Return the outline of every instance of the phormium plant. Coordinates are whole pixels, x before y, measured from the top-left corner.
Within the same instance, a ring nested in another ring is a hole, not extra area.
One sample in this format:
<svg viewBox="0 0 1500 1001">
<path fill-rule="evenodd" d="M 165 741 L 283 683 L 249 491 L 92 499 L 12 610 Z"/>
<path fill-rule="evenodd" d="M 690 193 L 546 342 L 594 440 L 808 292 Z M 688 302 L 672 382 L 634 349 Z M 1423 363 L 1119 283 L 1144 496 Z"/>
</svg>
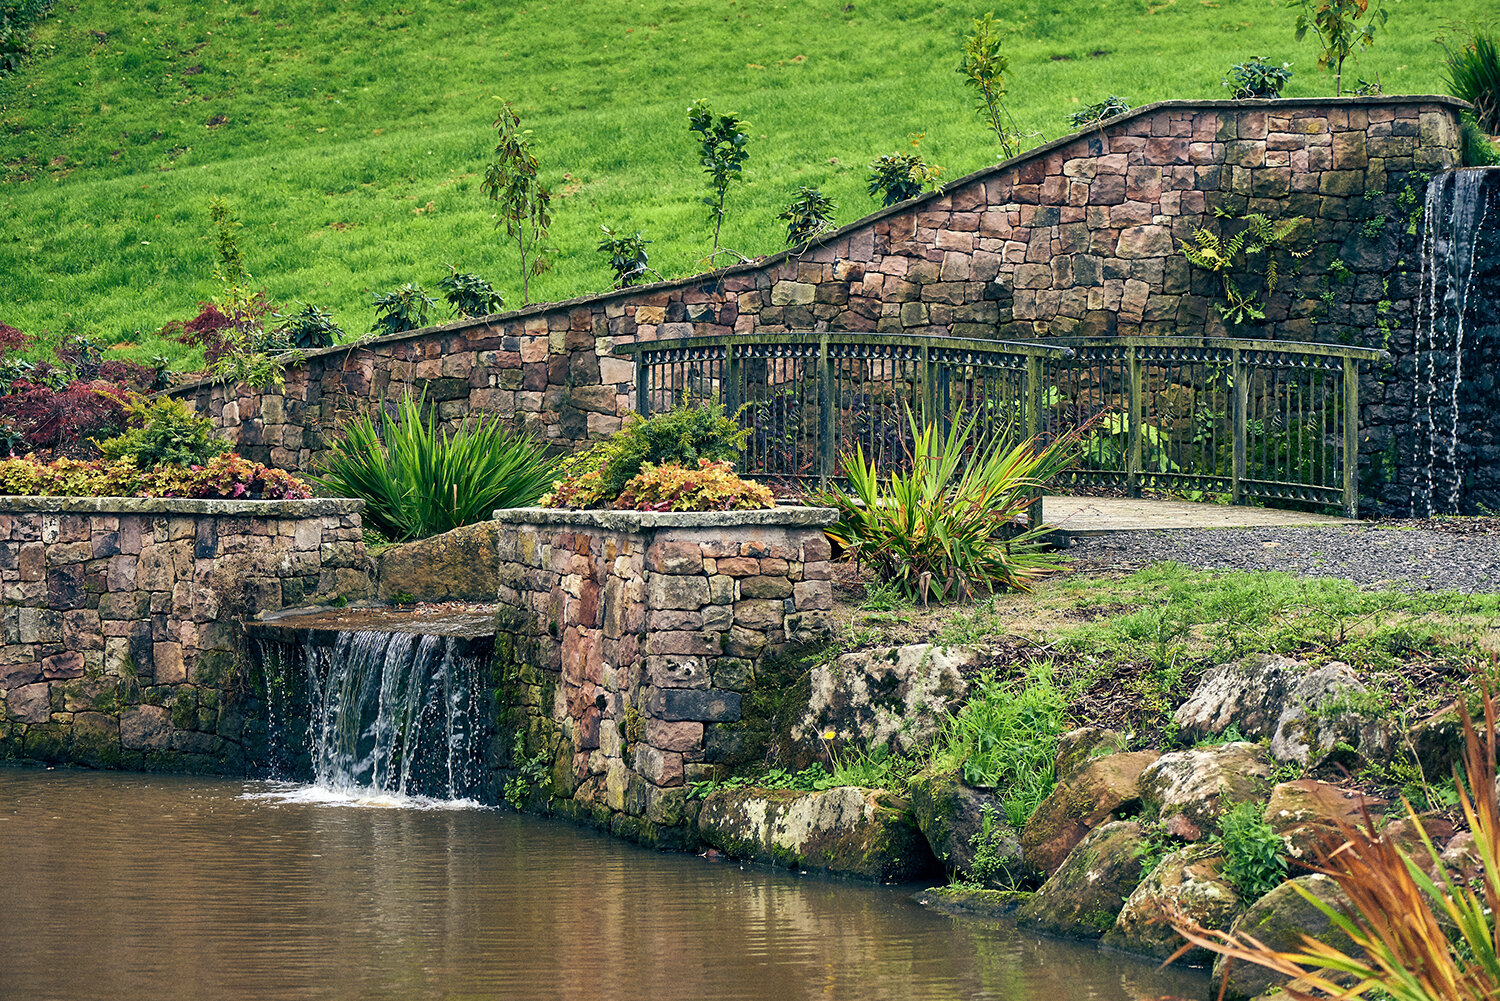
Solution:
<svg viewBox="0 0 1500 1001">
<path fill-rule="evenodd" d="M 1466 39 L 1456 45 L 1445 44 L 1445 74 L 1449 92 L 1473 105 L 1475 117 L 1480 128 L 1491 134 L 1500 133 L 1500 46 L 1495 35 L 1478 28 L 1471 28 Z"/>
<path fill-rule="evenodd" d="M 1231 88 L 1231 99 L 1278 99 L 1293 73 L 1290 69 L 1290 63 L 1283 63 L 1279 66 L 1265 62 L 1263 57 L 1256 57 L 1249 61 L 1231 66 L 1221 82 L 1223 86 Z"/>
<path fill-rule="evenodd" d="M 790 246 L 803 244 L 835 228 L 831 217 L 837 206 L 817 189 L 801 185 L 796 191 L 790 204 L 777 218 L 787 222 L 786 244 Z"/>
<path fill-rule="evenodd" d="M 607 257 L 615 278 L 613 288 L 621 289 L 637 284 L 650 272 L 646 247 L 651 241 L 646 240 L 639 230 L 629 237 L 605 224 L 599 227 L 605 236 L 595 249 Z"/>
<path fill-rule="evenodd" d="M 508 235 L 516 241 L 519 250 L 524 304 L 529 304 L 529 278 L 544 273 L 550 266 L 546 256 L 551 217 L 550 205 L 552 193 L 539 177 L 539 161 L 534 151 L 531 131 L 520 129 L 520 118 L 510 103 L 506 101 L 494 125 L 498 137 L 493 159 L 487 167 L 482 185 L 488 196 L 498 207 L 497 227 L 504 224 Z"/>
<path fill-rule="evenodd" d="M 408 283 L 393 291 L 373 299 L 376 315 L 371 331 L 380 334 L 392 334 L 427 326 L 430 311 L 437 306 L 436 301 L 429 297 L 421 286 L 413 283 Z"/>
<path fill-rule="evenodd" d="M 450 264 L 449 275 L 440 281 L 438 286 L 454 315 L 466 318 L 484 316 L 500 312 L 504 307 L 503 297 L 487 280 L 477 274 L 460 272 Z"/>
<path fill-rule="evenodd" d="M 743 165 L 748 156 L 746 129 L 749 125 L 733 113 L 715 115 L 704 98 L 688 108 L 689 131 L 696 133 L 700 149 L 700 164 L 708 175 L 711 193 L 702 200 L 710 209 L 710 219 L 714 225 L 713 248 L 708 258 L 710 265 L 721 252 L 720 237 L 726 196 L 730 183 L 743 181 Z"/>
</svg>

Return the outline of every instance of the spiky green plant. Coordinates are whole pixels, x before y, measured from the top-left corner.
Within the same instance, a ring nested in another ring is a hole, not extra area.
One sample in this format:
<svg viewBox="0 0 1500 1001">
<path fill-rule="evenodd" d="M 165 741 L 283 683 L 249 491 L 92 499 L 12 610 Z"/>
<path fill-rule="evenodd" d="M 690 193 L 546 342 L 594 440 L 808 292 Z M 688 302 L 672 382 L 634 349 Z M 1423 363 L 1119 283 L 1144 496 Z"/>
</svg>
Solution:
<svg viewBox="0 0 1500 1001">
<path fill-rule="evenodd" d="M 537 502 L 558 472 L 558 464 L 533 437 L 507 428 L 496 415 L 470 416 L 452 433 L 443 428 L 424 401 L 406 393 L 393 408 L 382 407 L 379 424 L 366 414 L 347 423 L 314 482 L 331 494 L 365 500 L 364 523 L 394 541 L 423 538 L 489 519 L 494 509 L 527 506 Z"/>
<path fill-rule="evenodd" d="M 944 601 L 1009 590 L 1028 590 L 1034 581 L 1058 568 L 1061 559 L 1045 547 L 1046 526 L 1020 527 L 1019 520 L 1043 485 L 1069 465 L 1078 445 L 1074 435 L 1044 443 L 1031 438 L 1012 445 L 1002 433 L 986 441 L 976 431 L 976 422 L 958 414 L 945 436 L 934 423 L 923 426 L 909 413 L 913 444 L 909 456 L 909 471 L 883 474 L 860 446 L 840 459 L 849 492 L 834 484 L 814 497 L 815 502 L 836 508 L 840 519 L 827 533 L 854 558 L 917 599 Z"/>
</svg>

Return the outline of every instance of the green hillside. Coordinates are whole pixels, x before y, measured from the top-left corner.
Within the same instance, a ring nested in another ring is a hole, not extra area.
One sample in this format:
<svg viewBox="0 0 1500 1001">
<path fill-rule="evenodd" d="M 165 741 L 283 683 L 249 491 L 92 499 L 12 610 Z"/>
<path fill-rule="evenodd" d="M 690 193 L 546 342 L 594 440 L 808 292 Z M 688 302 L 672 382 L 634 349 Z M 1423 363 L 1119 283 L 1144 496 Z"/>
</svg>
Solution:
<svg viewBox="0 0 1500 1001">
<path fill-rule="evenodd" d="M 922 152 L 951 179 L 995 161 L 998 153 L 955 69 L 970 18 L 993 8 L 1009 33 L 1010 105 L 1022 127 L 1051 139 L 1066 131 L 1064 115 L 1113 92 L 1137 105 L 1158 99 L 1226 97 L 1220 82 L 1226 65 L 1258 55 L 1294 63 L 1289 96 L 1331 94 L 1333 78 L 1316 70 L 1316 45 L 1292 40 L 1293 12 L 1275 0 L 976 0 L 927 4 L 868 0 L 777 3 L 760 0 L 552 0 L 504 6 L 478 0 L 407 0 L 400 6 L 363 0 L 78 0 L 59 5 L 35 33 L 40 55 L 0 85 L 0 320 L 33 333 L 85 332 L 135 358 L 161 350 L 153 331 L 169 320 L 189 318 L 214 291 L 207 202 L 222 196 L 240 213 L 247 266 L 276 300 L 302 299 L 330 308 L 351 336 L 369 329 L 371 293 L 414 280 L 433 288 L 449 263 L 487 275 L 519 306 L 514 252 L 496 231 L 478 182 L 493 142 L 490 126 L 502 99 L 514 101 L 537 140 L 545 177 L 562 197 L 555 204 L 556 268 L 533 287 L 533 299 L 559 299 L 609 287 L 609 271 L 595 249 L 601 223 L 647 233 L 654 267 L 669 278 L 701 270 L 710 238 L 686 109 L 698 97 L 745 116 L 754 127 L 745 184 L 730 194 L 724 244 L 752 256 L 779 250 L 783 229 L 775 218 L 798 183 L 819 187 L 835 199 L 841 224 L 876 207 L 865 191 L 866 163 L 923 132 Z M 1439 33 L 1492 10 L 1489 0 L 1405 0 L 1391 5 L 1390 29 L 1348 75 L 1379 79 L 1388 93 L 1441 90 Z"/>
</svg>

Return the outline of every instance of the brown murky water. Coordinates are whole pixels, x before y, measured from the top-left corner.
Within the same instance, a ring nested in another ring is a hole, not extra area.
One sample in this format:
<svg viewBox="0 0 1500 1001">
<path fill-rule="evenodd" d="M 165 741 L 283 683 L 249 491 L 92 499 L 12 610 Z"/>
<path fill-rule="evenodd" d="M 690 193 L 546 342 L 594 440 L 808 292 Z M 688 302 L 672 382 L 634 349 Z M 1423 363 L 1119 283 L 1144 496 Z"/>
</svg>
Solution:
<svg viewBox="0 0 1500 1001">
<path fill-rule="evenodd" d="M 0 999 L 426 999 L 772 999 L 982 999 L 1071 1001 L 1205 995 L 1206 977 L 1158 971 L 1151 963 L 1021 933 L 1007 922 L 952 919 L 909 902 L 910 888 L 871 887 L 640 849 L 570 826 L 491 810 L 350 805 L 266 784 L 150 776 L 0 769 Z"/>
</svg>

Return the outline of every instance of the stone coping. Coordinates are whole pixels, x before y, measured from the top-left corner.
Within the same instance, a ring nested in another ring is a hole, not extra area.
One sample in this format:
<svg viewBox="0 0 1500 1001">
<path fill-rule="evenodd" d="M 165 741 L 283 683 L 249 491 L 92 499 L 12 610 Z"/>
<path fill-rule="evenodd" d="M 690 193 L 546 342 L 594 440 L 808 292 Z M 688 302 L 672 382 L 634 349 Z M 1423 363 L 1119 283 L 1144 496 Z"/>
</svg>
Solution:
<svg viewBox="0 0 1500 1001">
<path fill-rule="evenodd" d="M 234 500 L 177 498 L 97 497 L 11 495 L 0 497 L 0 514 L 18 514 L 41 513 L 97 515 L 194 515 L 228 517 L 297 518 L 360 514 L 364 507 L 364 501 L 344 498 L 317 498 L 305 500 Z"/>
<path fill-rule="evenodd" d="M 795 506 L 785 506 L 771 509 L 703 512 L 673 512 L 557 509 L 551 508 L 524 508 L 495 510 L 493 517 L 498 522 L 508 524 L 575 526 L 626 532 L 671 528 L 712 529 L 759 526 L 776 527 L 820 527 L 833 524 L 838 518 L 835 509 Z"/>
<path fill-rule="evenodd" d="M 1161 111 L 1184 111 L 1238 108 L 1273 111 L 1284 109 L 1373 107 L 1424 104 L 1444 105 L 1459 111 L 1473 109 L 1469 103 L 1449 95 L 1410 95 L 1334 96 L 1266 99 L 1172 99 L 1153 102 L 1057 138 L 957 178 L 913 198 L 881 208 L 802 244 L 770 255 L 702 273 L 546 303 L 533 303 L 519 309 L 382 335 L 366 335 L 349 342 L 299 352 L 300 360 L 288 368 L 302 367 L 308 360 L 339 355 L 363 348 L 397 343 L 443 333 L 462 331 L 559 311 L 688 288 L 700 284 L 714 284 L 729 276 L 758 272 L 800 256 L 888 217 L 906 213 L 926 203 L 953 194 L 957 189 L 1032 160 L 1039 159 L 1090 132 L 1111 133 L 1130 121 Z M 155 395 L 176 396 L 221 383 L 209 377 L 174 386 Z"/>
</svg>

